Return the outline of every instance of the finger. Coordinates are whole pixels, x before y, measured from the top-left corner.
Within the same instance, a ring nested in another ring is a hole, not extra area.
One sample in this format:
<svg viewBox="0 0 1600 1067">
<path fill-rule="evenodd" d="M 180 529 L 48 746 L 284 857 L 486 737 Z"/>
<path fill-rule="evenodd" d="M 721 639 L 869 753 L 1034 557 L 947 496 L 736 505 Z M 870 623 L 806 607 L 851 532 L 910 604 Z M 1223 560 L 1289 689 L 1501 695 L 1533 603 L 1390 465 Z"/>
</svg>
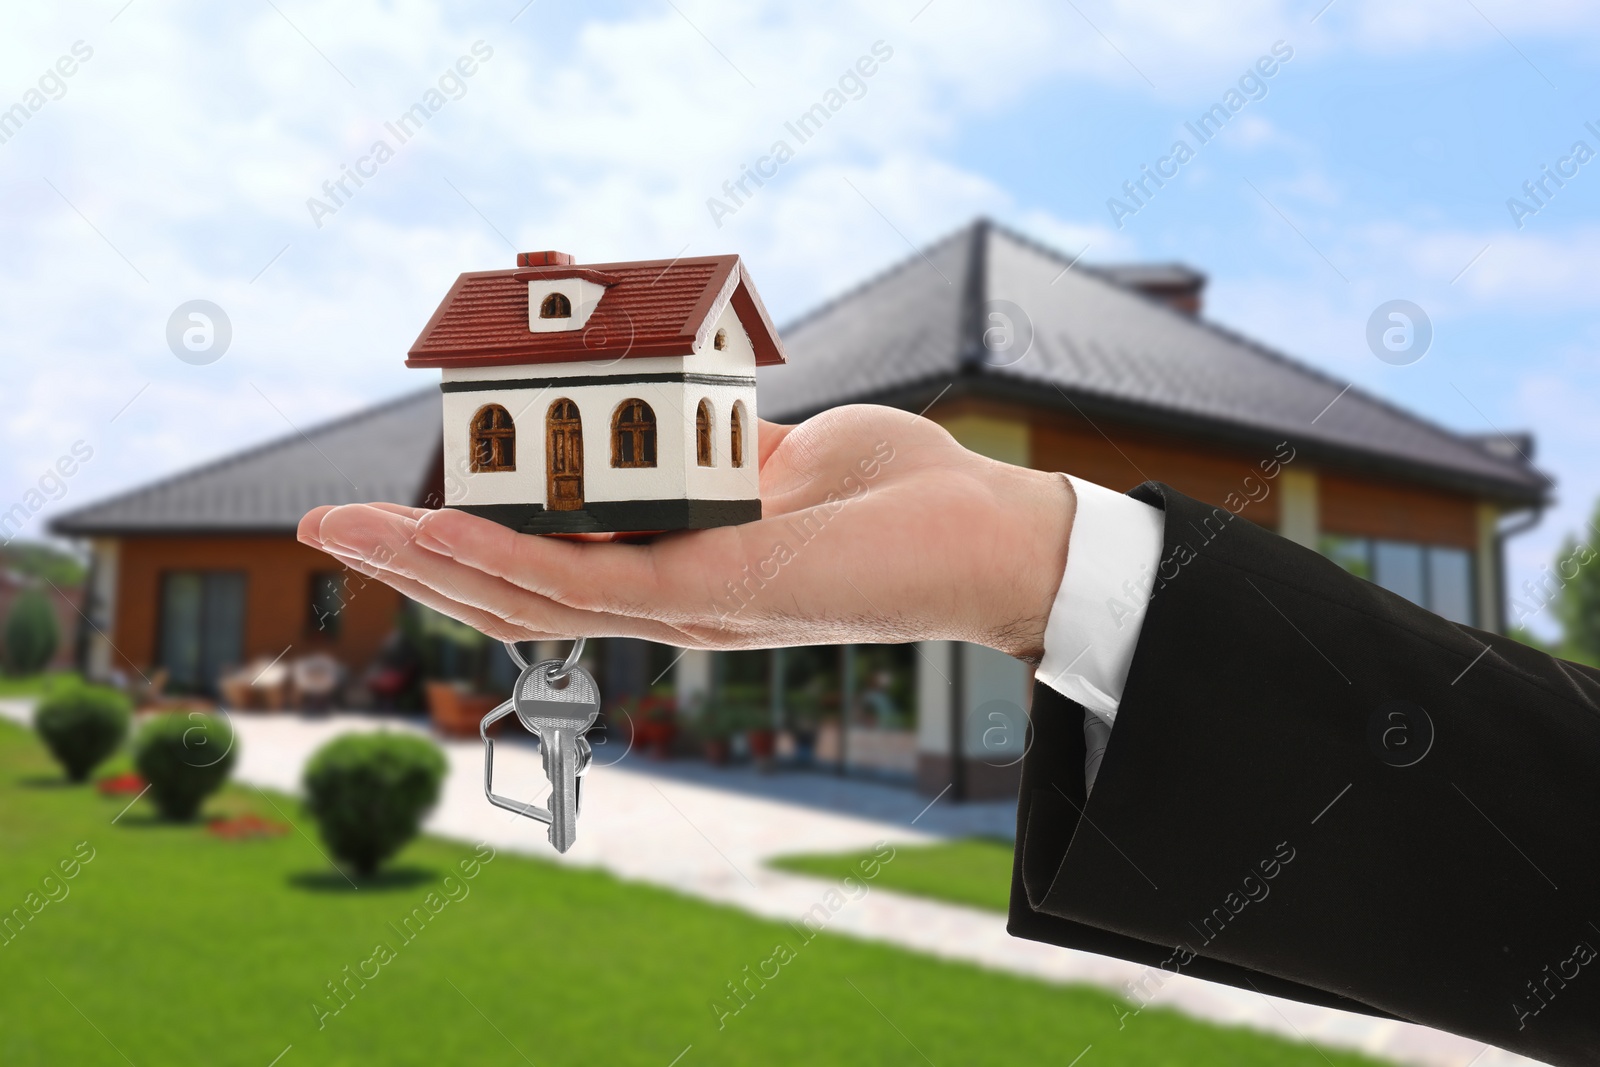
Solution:
<svg viewBox="0 0 1600 1067">
<path fill-rule="evenodd" d="M 417 520 L 374 505 L 364 504 L 350 504 L 330 508 L 323 514 L 317 533 L 318 542 L 325 551 L 338 551 L 382 567 L 414 542 Z"/>
<path fill-rule="evenodd" d="M 417 519 L 434 509 L 403 505 L 381 501 L 379 502 L 369 502 L 368 506 L 389 512 L 406 518 Z"/>
<path fill-rule="evenodd" d="M 742 562 L 761 558 L 749 546 L 757 541 L 768 547 L 786 534 L 774 533 L 775 522 L 672 532 L 658 537 L 648 545 L 559 543 L 548 538 L 513 534 L 490 523 L 463 523 L 454 516 L 435 514 L 419 522 L 419 543 L 430 548 L 430 538 L 464 564 L 501 577 L 515 585 L 573 607 L 609 616 L 660 623 L 677 636 L 652 638 L 685 647 L 730 647 L 747 636 L 755 615 L 730 614 L 722 588 L 739 576 Z"/>
<path fill-rule="evenodd" d="M 450 599 L 503 620 L 518 628 L 585 636 L 629 636 L 669 642 L 683 638 L 681 634 L 657 622 L 576 609 L 520 587 L 500 577 L 462 563 L 415 543 L 415 525 L 403 516 L 372 508 L 337 512 L 324 521 L 323 539 L 330 548 L 343 547 L 348 540 L 359 543 L 351 551 L 360 557 L 359 544 L 377 544 L 394 548 L 380 557 L 364 556 L 366 562 L 424 585 Z"/>
<path fill-rule="evenodd" d="M 327 513 L 334 507 L 326 505 L 313 508 L 304 515 L 297 526 L 297 538 L 303 543 L 315 548 L 321 548 L 320 529 L 321 522 Z"/>
<path fill-rule="evenodd" d="M 357 557 L 326 549 L 331 556 L 352 570 L 388 585 L 404 596 L 461 622 L 496 640 L 505 641 L 517 641 L 543 639 L 558 639 L 559 635 L 539 634 L 516 627 L 499 618 L 451 599 L 420 583 L 401 575 L 386 571 Z"/>
<path fill-rule="evenodd" d="M 662 592 L 652 561 L 652 546 L 617 543 L 583 543 L 519 534 L 499 524 L 447 508 L 425 516 L 417 521 L 416 542 L 423 548 L 507 581 L 525 590 L 578 609 L 622 615 L 659 617 Z"/>
<path fill-rule="evenodd" d="M 297 539 L 313 547 L 322 548 L 320 530 L 323 519 L 338 505 L 324 505 L 312 509 L 304 515 L 297 526 Z M 385 502 L 374 502 L 368 506 L 391 512 L 408 518 L 415 519 L 426 513 L 429 509 L 411 507 Z"/>
</svg>

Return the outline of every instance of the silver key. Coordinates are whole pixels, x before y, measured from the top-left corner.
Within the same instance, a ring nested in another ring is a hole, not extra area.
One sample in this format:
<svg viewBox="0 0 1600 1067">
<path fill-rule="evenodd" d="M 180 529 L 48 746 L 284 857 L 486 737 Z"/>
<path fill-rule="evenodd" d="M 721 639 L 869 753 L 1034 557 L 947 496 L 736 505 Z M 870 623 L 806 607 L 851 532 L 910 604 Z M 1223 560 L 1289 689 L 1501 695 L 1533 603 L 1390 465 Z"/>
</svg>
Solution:
<svg viewBox="0 0 1600 1067">
<path fill-rule="evenodd" d="M 579 783 L 590 762 L 591 747 L 583 735 L 594 723 L 601 707 L 598 688 L 592 677 L 582 667 L 574 666 L 561 679 L 551 677 L 563 666 L 561 660 L 549 660 L 532 665 L 520 675 L 513 696 L 513 707 L 522 724 L 540 737 L 544 769 L 552 788 L 548 803 L 551 817 L 548 839 L 558 852 L 566 852 L 575 841 L 579 802 Z"/>
</svg>

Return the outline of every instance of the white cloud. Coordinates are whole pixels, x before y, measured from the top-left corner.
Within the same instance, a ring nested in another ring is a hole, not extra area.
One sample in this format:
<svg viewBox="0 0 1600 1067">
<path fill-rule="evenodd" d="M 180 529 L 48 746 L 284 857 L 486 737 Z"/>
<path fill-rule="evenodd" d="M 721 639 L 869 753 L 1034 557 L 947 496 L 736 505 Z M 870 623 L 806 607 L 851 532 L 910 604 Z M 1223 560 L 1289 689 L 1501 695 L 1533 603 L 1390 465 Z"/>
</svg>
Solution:
<svg viewBox="0 0 1600 1067">
<path fill-rule="evenodd" d="M 1313 28 L 1289 0 L 1080 2 L 1079 11 L 1043 0 L 980 4 L 910 0 L 871 10 L 839 0 L 797 4 L 647 4 L 601 18 L 541 1 L 510 23 L 518 3 L 453 7 L 426 0 L 360 0 L 334 8 L 286 0 L 242 9 L 134 4 L 73 3 L 19 6 L 0 42 L 0 69 L 22 73 L 0 88 L 3 107 L 80 38 L 95 54 L 0 153 L 0 388 L 12 404 L 0 425 L 0 501 L 12 498 L 76 438 L 106 443 L 73 491 L 77 501 L 289 429 L 258 388 L 299 426 L 425 381 L 400 366 L 405 351 L 457 271 L 507 263 L 514 249 L 560 247 L 593 260 L 735 250 L 750 258 L 771 307 L 786 318 L 980 213 L 995 215 L 1071 254 L 1091 243 L 1091 258 L 1131 258 L 1139 249 L 1104 226 L 1098 203 L 1085 219 L 1061 218 L 1011 193 L 996 176 L 953 162 L 952 144 L 1013 103 L 1067 82 L 1092 107 L 1101 92 L 1145 94 L 1186 104 L 1212 100 L 1276 39 L 1289 39 L 1306 65 L 1343 42 L 1374 50 L 1439 42 L 1471 47 L 1488 31 L 1451 28 L 1477 17 L 1433 5 L 1398 28 L 1373 4 L 1344 0 Z M 1579 246 L 1508 240 L 1461 282 L 1462 299 L 1581 301 L 1594 264 Z M 852 99 L 719 229 L 705 202 L 786 133 L 784 123 L 818 102 L 878 40 L 894 50 Z M 319 229 L 305 203 L 352 164 L 480 38 L 494 57 Z M 1306 285 L 1244 282 L 1260 290 L 1235 301 L 1268 336 L 1304 337 L 1307 321 L 1349 327 L 1362 300 L 1308 304 Z M 179 363 L 165 347 L 166 318 L 180 302 L 201 296 L 225 307 L 236 331 L 232 350 L 208 368 Z M 1351 236 L 1363 253 L 1397 249 L 1407 262 L 1440 274 L 1478 248 L 1472 236 L 1398 232 Z M 1571 6 L 1484 3 L 1510 33 L 1592 29 L 1593 17 Z M 1253 115 L 1234 135 L 1260 145 L 1277 134 Z M 142 387 L 148 391 L 113 424 L 110 417 Z"/>
<path fill-rule="evenodd" d="M 1429 48 L 1490 44 L 1506 47 L 1504 35 L 1570 39 L 1592 36 L 1600 27 L 1600 10 L 1584 0 L 1479 0 L 1468 6 L 1453 0 L 1411 0 L 1401 5 L 1388 0 L 1344 0 L 1330 9 L 1322 21 L 1351 35 L 1353 43 L 1373 51 L 1408 51 Z"/>
</svg>

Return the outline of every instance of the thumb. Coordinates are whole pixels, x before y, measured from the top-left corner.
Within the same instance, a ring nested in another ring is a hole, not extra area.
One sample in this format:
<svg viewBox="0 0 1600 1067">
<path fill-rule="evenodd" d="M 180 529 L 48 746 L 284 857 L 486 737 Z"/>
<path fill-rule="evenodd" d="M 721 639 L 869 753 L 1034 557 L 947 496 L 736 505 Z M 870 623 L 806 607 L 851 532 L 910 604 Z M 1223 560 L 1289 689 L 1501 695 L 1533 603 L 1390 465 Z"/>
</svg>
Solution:
<svg viewBox="0 0 1600 1067">
<path fill-rule="evenodd" d="M 771 455 L 795 427 L 766 421 L 758 418 L 758 435 L 759 455 L 758 468 L 764 468 Z"/>
</svg>

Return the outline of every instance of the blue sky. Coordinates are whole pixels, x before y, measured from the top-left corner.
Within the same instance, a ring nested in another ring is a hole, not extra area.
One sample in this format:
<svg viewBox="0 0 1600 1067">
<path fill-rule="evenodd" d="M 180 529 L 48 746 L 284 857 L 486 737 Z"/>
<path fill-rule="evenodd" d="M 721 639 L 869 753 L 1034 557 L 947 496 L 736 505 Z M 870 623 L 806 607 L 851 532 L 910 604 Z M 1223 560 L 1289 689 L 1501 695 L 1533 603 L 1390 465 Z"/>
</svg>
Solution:
<svg viewBox="0 0 1600 1067">
<path fill-rule="evenodd" d="M 1600 494 L 1599 421 L 1600 159 L 1589 162 L 1519 228 L 1505 204 L 1582 139 L 1598 152 L 1600 9 L 1571 0 L 1381 0 L 1185 2 L 895 0 L 877 5 L 745 3 L 355 2 L 335 8 L 288 0 L 228 7 L 156 0 L 69 2 L 17 11 L 0 46 L 0 108 L 45 101 L 0 147 L 0 450 L 0 511 L 19 499 L 79 440 L 95 452 L 33 519 L 33 535 L 59 510 L 423 384 L 402 355 L 455 273 L 508 263 L 513 249 L 559 247 L 590 261 L 732 251 L 745 255 L 780 321 L 984 213 L 1088 260 L 1180 259 L 1209 273 L 1208 315 L 1459 430 L 1535 429 L 1541 463 L 1559 482 L 1559 508 L 1513 547 L 1514 580 L 1530 578 Z M 1153 199 L 1119 227 L 1105 204 L 1176 138 L 1279 41 L 1294 54 Z M 827 126 L 719 227 L 706 204 L 879 41 L 892 52 Z M 1416 301 L 1437 331 L 1426 358 L 1405 368 L 1379 363 L 1362 340 L 1369 312 L 1393 297 Z M 203 367 L 176 360 L 164 339 L 172 310 L 194 298 L 221 305 L 234 328 L 228 353 Z M 395 154 L 320 221 L 306 204 L 385 137 Z M 403 146 L 384 128 L 433 88 L 446 101 Z M 93 53 L 58 82 L 45 75 L 80 42 Z M 481 41 L 471 77 L 443 77 Z"/>
</svg>

